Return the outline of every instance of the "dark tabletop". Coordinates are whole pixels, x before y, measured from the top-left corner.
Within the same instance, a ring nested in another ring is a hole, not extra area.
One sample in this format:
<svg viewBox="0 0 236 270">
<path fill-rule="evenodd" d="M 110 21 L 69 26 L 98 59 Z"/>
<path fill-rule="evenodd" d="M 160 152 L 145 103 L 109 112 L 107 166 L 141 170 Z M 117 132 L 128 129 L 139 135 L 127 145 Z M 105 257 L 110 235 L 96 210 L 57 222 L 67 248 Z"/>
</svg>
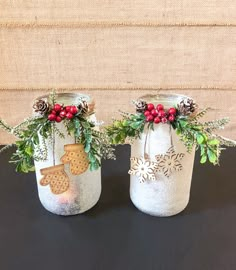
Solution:
<svg viewBox="0 0 236 270">
<path fill-rule="evenodd" d="M 6 152 L 0 156 L 0 178 L 1 182 L 0 195 L 0 270 L 67 270 L 71 269 L 86 270 L 152 270 L 236 270 L 236 152 L 234 148 L 223 152 L 220 167 L 216 167 L 208 165 L 199 165 L 199 159 L 197 154 L 194 170 L 190 202 L 186 210 L 177 216 L 166 218 L 153 217 L 142 213 L 133 206 L 129 198 L 129 177 L 127 173 L 129 166 L 130 146 L 119 146 L 117 150 L 117 161 L 103 161 L 102 174 L 103 190 L 99 203 L 91 210 L 81 215 L 66 217 L 57 216 L 48 212 L 41 206 L 38 197 L 35 177 L 33 173 L 27 175 L 15 173 L 14 167 L 7 162 L 12 150 Z"/>
</svg>

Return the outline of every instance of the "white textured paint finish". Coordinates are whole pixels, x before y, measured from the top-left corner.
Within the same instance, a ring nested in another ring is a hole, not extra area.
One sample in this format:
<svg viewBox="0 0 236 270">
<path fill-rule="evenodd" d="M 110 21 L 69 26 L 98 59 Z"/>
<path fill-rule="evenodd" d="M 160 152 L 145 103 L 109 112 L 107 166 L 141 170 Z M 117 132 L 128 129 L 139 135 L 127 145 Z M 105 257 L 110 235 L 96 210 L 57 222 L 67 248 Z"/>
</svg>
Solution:
<svg viewBox="0 0 236 270">
<path fill-rule="evenodd" d="M 146 148 L 146 152 L 152 161 L 155 161 L 155 156 L 159 154 L 163 154 L 167 152 L 169 148 L 173 145 L 176 153 L 184 153 L 185 155 L 181 161 L 180 161 L 183 167 L 183 170 L 175 172 L 168 178 L 161 172 L 156 172 L 156 180 L 148 180 L 141 184 L 137 176 L 130 175 L 130 197 L 135 206 L 142 211 L 148 214 L 156 216 L 171 216 L 179 213 L 186 207 L 189 201 L 192 174 L 195 154 L 194 148 L 191 154 L 187 153 L 186 148 L 169 124 L 161 124 L 154 125 L 154 131 L 149 130 L 149 133 Z M 159 94 L 155 95 L 148 95 L 140 97 L 149 103 L 157 104 L 160 103 L 167 109 L 179 103 L 186 96 L 180 95 L 170 95 Z M 134 141 L 131 147 L 131 157 L 139 157 L 144 155 L 144 148 L 147 129 L 145 130 L 140 139 Z"/>
<path fill-rule="evenodd" d="M 73 175 L 70 173 L 69 164 L 65 164 L 65 171 L 68 176 L 70 180 L 70 186 L 68 190 L 62 194 L 56 195 L 52 193 L 49 186 L 41 186 L 39 182 L 43 177 L 40 172 L 40 169 L 48 167 L 53 166 L 53 151 L 52 144 L 47 140 L 48 152 L 48 160 L 45 162 L 35 162 L 36 173 L 38 189 L 39 198 L 43 206 L 49 211 L 56 214 L 61 215 L 74 215 L 82 213 L 88 210 L 94 206 L 99 199 L 101 192 L 101 170 L 99 169 L 96 171 L 91 172 L 89 169 L 84 173 L 80 175 Z M 61 164 L 60 159 L 65 153 L 64 148 L 65 144 L 74 144 L 74 137 L 68 136 L 64 139 L 59 138 L 56 134 L 55 139 L 55 165 Z M 65 127 L 62 123 L 56 125 L 64 134 L 67 134 Z M 89 120 L 96 121 L 94 114 Z M 73 102 L 69 103 L 73 105 Z"/>
<path fill-rule="evenodd" d="M 137 176 L 130 176 L 130 197 L 135 206 L 142 211 L 151 215 L 158 216 L 169 216 L 174 215 L 182 211 L 187 206 L 189 199 L 192 174 L 195 153 L 194 150 L 191 154 L 187 153 L 185 147 L 173 130 L 171 130 L 173 143 L 176 153 L 184 153 L 185 155 L 181 162 L 183 166 L 183 170 L 178 172 L 174 172 L 169 178 L 164 176 L 161 172 L 156 173 L 156 180 L 148 180 L 141 184 Z M 168 124 L 159 124 L 155 127 L 155 131 L 150 131 L 147 146 L 147 151 L 152 161 L 155 161 L 155 155 L 159 154 L 163 154 L 168 150 L 171 145 L 170 129 Z M 139 157 L 144 155 L 144 147 L 146 132 L 145 132 L 140 139 L 135 141 L 131 148 L 131 157 Z"/>
</svg>

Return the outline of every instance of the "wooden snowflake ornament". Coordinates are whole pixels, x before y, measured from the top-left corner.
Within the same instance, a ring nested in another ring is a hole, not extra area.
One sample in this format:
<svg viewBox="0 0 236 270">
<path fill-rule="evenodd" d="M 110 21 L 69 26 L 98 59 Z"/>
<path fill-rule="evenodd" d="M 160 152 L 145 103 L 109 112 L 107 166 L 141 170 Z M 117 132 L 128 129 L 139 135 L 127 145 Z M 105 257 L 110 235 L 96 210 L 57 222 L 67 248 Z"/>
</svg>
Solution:
<svg viewBox="0 0 236 270">
<path fill-rule="evenodd" d="M 159 172 L 163 172 L 165 176 L 169 177 L 174 171 L 181 171 L 183 168 L 182 164 L 180 162 L 185 155 L 182 153 L 176 153 L 173 146 L 171 146 L 165 154 L 160 154 L 155 156 L 157 163 Z"/>
<path fill-rule="evenodd" d="M 137 157 L 133 157 L 130 159 L 132 164 L 131 168 L 128 172 L 129 174 L 137 176 L 139 178 L 140 182 L 144 182 L 147 180 L 154 180 L 156 179 L 155 174 L 157 171 L 157 163 L 151 161 L 142 157 L 138 158 Z"/>
</svg>

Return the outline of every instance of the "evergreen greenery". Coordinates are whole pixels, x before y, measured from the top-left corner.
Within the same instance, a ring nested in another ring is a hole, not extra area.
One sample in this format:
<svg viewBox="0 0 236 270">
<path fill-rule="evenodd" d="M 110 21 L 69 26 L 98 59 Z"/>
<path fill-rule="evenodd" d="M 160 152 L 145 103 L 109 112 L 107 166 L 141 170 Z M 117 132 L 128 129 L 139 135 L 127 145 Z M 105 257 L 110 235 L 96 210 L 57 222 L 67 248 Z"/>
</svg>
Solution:
<svg viewBox="0 0 236 270">
<path fill-rule="evenodd" d="M 115 120 L 110 126 L 106 127 L 106 131 L 108 136 L 109 137 L 112 144 L 124 144 L 127 138 L 135 139 L 140 137 L 144 130 L 145 124 L 145 116 L 141 113 L 134 114 L 130 114 L 122 113 L 123 117 L 123 119 L 119 120 Z"/>
<path fill-rule="evenodd" d="M 101 132 L 95 130 L 95 124 L 78 115 L 78 116 L 71 120 L 65 120 L 65 124 L 67 129 L 68 134 L 70 135 L 74 134 L 76 143 L 83 143 L 85 151 L 88 155 L 90 166 L 90 171 L 97 170 L 101 165 L 101 158 L 108 159 L 115 159 L 114 150 L 111 145 L 107 136 Z"/>
<path fill-rule="evenodd" d="M 43 117 L 31 119 L 28 125 L 19 127 L 12 129 L 14 134 L 19 138 L 15 143 L 17 148 L 16 152 L 12 156 L 10 162 L 16 164 L 16 172 L 22 172 L 27 173 L 34 170 L 34 160 L 39 161 L 45 161 L 47 158 L 47 147 L 45 141 L 47 139 L 53 135 L 53 131 L 52 124 L 48 119 Z M 40 136 L 41 138 L 42 144 L 40 141 Z"/>
<path fill-rule="evenodd" d="M 176 133 L 180 136 L 180 140 L 183 142 L 186 147 L 188 152 L 199 148 L 200 150 L 201 159 L 200 162 L 205 163 L 208 161 L 214 165 L 219 164 L 219 160 L 221 152 L 224 148 L 224 146 L 228 146 L 232 147 L 236 146 L 236 142 L 213 133 L 215 130 L 223 129 L 225 125 L 229 122 L 229 118 L 224 118 L 213 121 L 203 122 L 202 124 L 199 120 L 211 109 L 207 108 L 198 113 L 193 117 L 177 114 L 175 121 L 171 123 L 172 127 L 176 130 Z M 133 139 L 140 138 L 140 136 L 143 132 L 146 125 L 148 129 L 154 129 L 154 122 L 146 122 L 145 117 L 143 113 L 130 114 L 126 113 L 122 113 L 123 117 L 121 120 L 114 120 L 112 124 L 106 128 L 107 135 L 110 137 L 112 144 L 123 144 L 129 138 Z"/>
<path fill-rule="evenodd" d="M 177 117 L 175 122 L 172 125 L 173 128 L 176 129 L 177 134 L 179 135 L 181 140 L 187 148 L 188 152 L 192 151 L 193 147 L 200 148 L 200 152 L 201 158 L 200 162 L 205 163 L 208 161 L 214 165 L 219 164 L 220 155 L 225 146 L 236 146 L 236 142 L 232 140 L 227 139 L 219 135 L 212 133 L 219 129 L 223 129 L 225 125 L 229 122 L 229 119 L 227 118 L 220 119 L 203 123 L 199 122 L 199 119 L 204 116 L 208 109 L 199 112 L 195 117 L 180 117 L 182 116 Z"/>
<path fill-rule="evenodd" d="M 0 128 L 10 133 L 11 133 L 12 127 L 7 124 L 1 119 L 0 120 Z"/>
<path fill-rule="evenodd" d="M 34 161 L 46 161 L 48 157 L 48 150 L 47 148 L 49 143 L 53 143 L 55 134 L 61 138 L 65 138 L 65 134 L 62 133 L 58 127 L 56 122 L 49 121 L 46 114 L 44 116 L 28 118 L 17 126 L 11 127 L 0 119 L 0 127 L 10 133 L 15 135 L 18 139 L 15 143 L 16 147 L 16 151 L 12 156 L 10 162 L 16 164 L 16 171 L 27 173 L 34 170 Z M 95 124 L 87 119 L 87 115 L 84 115 L 78 112 L 73 119 L 65 119 L 61 122 L 65 125 L 69 136 L 75 137 L 75 143 L 83 143 L 86 154 L 87 153 L 90 165 L 90 170 L 97 170 L 101 165 L 101 158 L 115 159 L 114 150 L 112 147 L 106 134 L 98 131 L 95 128 Z M 51 108 L 56 102 L 54 91 L 49 98 Z M 1 149 L 0 153 L 9 148 L 11 146 L 6 146 Z"/>
</svg>

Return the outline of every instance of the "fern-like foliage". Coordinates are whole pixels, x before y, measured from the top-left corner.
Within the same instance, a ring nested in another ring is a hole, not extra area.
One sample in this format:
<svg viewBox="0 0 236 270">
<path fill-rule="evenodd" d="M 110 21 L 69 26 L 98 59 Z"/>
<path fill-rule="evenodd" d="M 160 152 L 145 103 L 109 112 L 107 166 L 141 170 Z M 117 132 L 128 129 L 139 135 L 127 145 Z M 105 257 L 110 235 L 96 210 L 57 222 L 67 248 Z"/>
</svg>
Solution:
<svg viewBox="0 0 236 270">
<path fill-rule="evenodd" d="M 17 137 L 18 137 L 21 131 L 26 128 L 31 124 L 35 122 L 36 121 L 38 120 L 36 119 L 40 119 L 43 117 L 37 116 L 35 117 L 30 117 L 25 119 L 24 121 L 17 125 L 12 128 L 11 133 L 15 135 Z"/>
<path fill-rule="evenodd" d="M 211 109 L 212 108 L 208 107 L 200 111 L 192 118 L 191 117 L 191 121 L 196 121 L 196 122 L 207 114 Z"/>
<path fill-rule="evenodd" d="M 8 144 L 10 145 L 6 145 L 1 148 L 0 149 L 0 154 L 1 154 L 14 146 L 16 145 L 14 144 Z"/>
<path fill-rule="evenodd" d="M 6 123 L 1 119 L 0 120 L 0 128 L 8 132 L 9 133 L 11 133 L 12 129 L 12 127 Z"/>
<path fill-rule="evenodd" d="M 65 121 L 65 125 L 67 129 L 68 134 L 75 136 L 76 143 L 83 143 L 86 154 L 87 153 L 90 165 L 90 171 L 97 170 L 101 165 L 101 158 L 108 159 L 114 159 L 115 157 L 114 153 L 114 149 L 110 143 L 108 138 L 106 134 L 95 130 L 95 124 L 89 121 L 84 117 L 78 115 L 72 121 L 68 120 Z"/>
<path fill-rule="evenodd" d="M 18 125 L 12 128 L 0 119 L 0 128 L 2 128 L 8 132 L 13 134 L 18 138 L 15 143 L 17 150 L 12 156 L 10 162 L 16 164 L 16 171 L 26 173 L 34 170 L 34 161 L 46 161 L 48 157 L 48 145 L 54 145 L 56 136 L 65 140 L 65 136 L 55 121 L 49 121 L 48 116 L 53 108 L 53 106 L 56 102 L 56 94 L 54 90 L 49 96 L 47 102 L 49 107 L 49 111 L 43 115 L 28 118 Z M 75 138 L 75 143 L 82 143 L 89 160 L 91 170 L 97 170 L 101 165 L 101 158 L 114 158 L 114 150 L 106 134 L 95 130 L 95 124 L 89 121 L 88 118 L 90 114 L 84 112 L 81 110 L 74 114 L 73 115 L 73 119 L 60 118 L 61 123 L 66 127 L 68 135 L 69 135 Z M 11 146 L 5 146 L 0 151 L 1 152 L 9 148 Z"/>
<path fill-rule="evenodd" d="M 123 118 L 120 120 L 115 120 L 110 126 L 106 127 L 106 132 L 112 144 L 124 144 L 127 138 L 133 138 L 135 139 L 140 137 L 144 130 L 145 124 L 146 123 L 144 115 L 140 113 L 136 114 L 128 114 L 122 113 Z"/>
<path fill-rule="evenodd" d="M 215 131 L 224 128 L 225 125 L 229 123 L 229 119 L 227 118 L 219 119 L 214 121 L 210 121 L 201 123 L 199 120 L 201 118 L 205 115 L 210 108 L 208 108 L 198 113 L 194 118 L 183 117 L 179 116 L 173 124 L 172 122 L 172 126 L 180 137 L 180 139 L 184 144 L 189 152 L 191 152 L 193 148 L 200 148 L 201 159 L 200 162 L 204 163 L 208 161 L 214 165 L 219 164 L 220 155 L 225 146 L 236 146 L 236 142 L 213 133 Z"/>
<path fill-rule="evenodd" d="M 212 121 L 204 122 L 203 124 L 206 129 L 209 132 L 216 131 L 214 130 L 224 129 L 225 125 L 227 125 L 230 121 L 230 119 L 228 118 L 221 118 L 223 119 L 219 119 Z"/>
<path fill-rule="evenodd" d="M 18 126 L 13 129 L 18 138 L 15 144 L 16 144 L 17 150 L 12 156 L 10 163 L 14 163 L 16 166 L 16 172 L 22 172 L 26 173 L 34 170 L 34 160 L 39 161 L 45 161 L 47 158 L 47 147 L 45 141 L 51 134 L 53 129 L 52 130 L 51 122 L 47 120 L 47 118 L 42 117 L 40 118 L 36 118 L 28 123 L 28 125 L 24 125 Z M 44 138 L 41 145 L 40 137 Z"/>
</svg>

